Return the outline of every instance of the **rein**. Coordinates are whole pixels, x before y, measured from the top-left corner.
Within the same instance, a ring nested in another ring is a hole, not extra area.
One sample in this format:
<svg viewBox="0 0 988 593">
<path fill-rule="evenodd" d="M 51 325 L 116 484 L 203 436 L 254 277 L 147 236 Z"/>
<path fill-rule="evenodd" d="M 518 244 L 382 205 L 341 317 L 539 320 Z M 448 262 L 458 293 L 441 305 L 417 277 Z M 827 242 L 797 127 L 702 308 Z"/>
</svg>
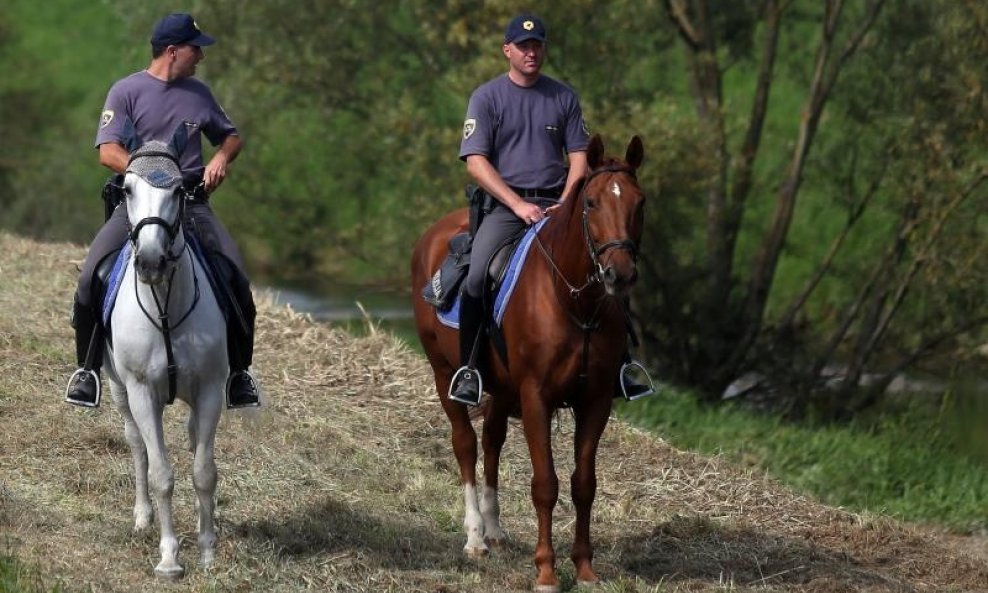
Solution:
<svg viewBox="0 0 988 593">
<path fill-rule="evenodd" d="M 582 200 L 582 230 L 593 269 L 582 286 L 576 287 L 565 277 L 542 242 L 538 232 L 535 236 L 536 243 L 554 273 L 568 288 L 571 299 L 577 299 L 583 291 L 593 285 L 603 282 L 604 269 L 599 260 L 608 249 L 625 249 L 631 252 L 632 259 L 637 261 L 638 249 L 637 243 L 630 239 L 614 239 L 597 246 L 589 230 L 589 214 L 587 186 L 592 178 L 603 173 L 625 173 L 636 179 L 635 170 L 627 165 L 609 165 L 593 170 L 587 175 L 580 196 Z M 559 302 L 570 319 L 584 334 L 581 358 L 581 368 L 578 378 L 581 391 L 588 381 L 589 351 L 591 335 L 599 326 L 599 314 L 609 297 L 606 292 L 596 300 L 596 307 L 587 319 L 580 319 L 565 303 Z M 628 314 L 622 306 L 622 313 Z"/>
<path fill-rule="evenodd" d="M 141 301 L 139 291 L 139 281 L 135 273 L 134 277 L 135 297 L 140 308 L 145 316 L 162 335 L 165 343 L 169 389 L 168 405 L 175 401 L 176 391 L 177 366 L 175 362 L 171 337 L 171 330 L 176 329 L 189 317 L 196 307 L 201 296 L 198 278 L 195 272 L 195 258 L 188 243 L 186 243 L 183 252 L 188 254 L 191 267 L 194 289 L 194 298 L 189 308 L 174 325 L 171 325 L 168 310 L 175 276 L 177 269 L 173 268 L 170 274 L 163 306 L 156 291 L 152 286 L 151 291 L 157 311 L 157 322 Z"/>
<path fill-rule="evenodd" d="M 185 207 L 188 195 L 182 187 L 178 185 L 172 196 L 179 201 L 179 209 L 174 221 L 169 221 L 157 216 L 150 216 L 141 219 L 131 230 L 129 238 L 136 252 L 138 235 L 144 227 L 152 225 L 163 226 L 169 239 L 165 258 L 171 262 L 176 262 L 187 253 L 194 287 L 194 297 L 189 309 L 172 325 L 168 311 L 177 267 L 173 267 L 169 276 L 163 304 L 154 287 L 149 287 L 158 313 L 154 317 L 141 302 L 136 272 L 134 276 L 135 296 L 142 313 L 163 336 L 166 353 L 169 397 L 167 403 L 172 404 L 176 398 L 178 369 L 175 360 L 171 336 L 171 331 L 178 328 L 191 314 L 199 302 L 201 293 L 195 269 L 195 259 L 188 242 L 184 242 L 178 253 L 172 253 L 176 240 L 181 233 L 181 224 L 185 214 Z M 179 166 L 178 160 L 172 153 L 165 151 L 147 151 L 130 156 L 128 167 L 137 159 L 151 157 L 167 158 Z"/>
</svg>

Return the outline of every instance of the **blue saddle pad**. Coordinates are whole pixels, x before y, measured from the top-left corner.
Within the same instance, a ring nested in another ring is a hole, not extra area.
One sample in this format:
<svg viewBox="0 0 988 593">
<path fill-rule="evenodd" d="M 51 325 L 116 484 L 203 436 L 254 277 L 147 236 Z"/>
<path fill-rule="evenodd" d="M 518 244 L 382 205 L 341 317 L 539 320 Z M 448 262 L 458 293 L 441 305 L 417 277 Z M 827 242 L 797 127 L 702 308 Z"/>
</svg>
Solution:
<svg viewBox="0 0 988 593">
<path fill-rule="evenodd" d="M 102 307 L 102 320 L 104 327 L 109 327 L 111 313 L 123 279 L 128 260 L 130 259 L 132 248 L 130 241 L 125 241 L 120 250 L 109 277 L 107 281 L 107 287 Z"/>
<path fill-rule="evenodd" d="M 516 287 L 520 273 L 537 233 L 549 219 L 545 218 L 529 228 L 516 247 L 508 264 L 503 281 L 498 289 L 495 299 L 492 315 L 496 324 L 500 326 L 507 306 Z M 457 295 L 451 307 L 445 311 L 436 311 L 437 316 L 441 323 L 455 329 L 459 328 L 460 295 Z"/>
</svg>

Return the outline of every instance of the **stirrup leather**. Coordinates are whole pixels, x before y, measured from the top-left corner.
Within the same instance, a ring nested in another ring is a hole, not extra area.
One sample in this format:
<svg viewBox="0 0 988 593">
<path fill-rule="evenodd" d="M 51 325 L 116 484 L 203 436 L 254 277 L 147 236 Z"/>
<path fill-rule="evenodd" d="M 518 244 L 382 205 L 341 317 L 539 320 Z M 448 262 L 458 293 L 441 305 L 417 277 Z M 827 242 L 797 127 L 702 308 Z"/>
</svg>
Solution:
<svg viewBox="0 0 988 593">
<path fill-rule="evenodd" d="M 655 390 L 653 381 L 646 369 L 638 361 L 633 360 L 623 364 L 620 370 L 619 377 L 619 382 L 622 394 L 625 399 L 629 401 L 634 401 L 654 394 Z M 626 373 L 637 370 L 642 374 L 647 382 L 646 389 L 638 393 L 629 394 L 626 385 L 626 378 L 632 378 Z"/>
<path fill-rule="evenodd" d="M 455 373 L 451 381 L 447 397 L 451 400 L 471 406 L 475 406 L 479 404 L 483 394 L 483 384 L 482 375 L 474 368 L 467 366 L 461 366 Z M 466 381 L 473 380 L 471 374 L 475 376 L 478 385 L 477 400 L 473 401 L 456 396 L 454 392 L 461 381 Z"/>
<path fill-rule="evenodd" d="M 101 383 L 99 375 L 96 371 L 84 368 L 78 370 L 73 373 L 68 382 L 65 391 L 64 401 L 74 405 L 91 408 L 97 408 L 101 400 Z M 94 381 L 96 389 L 96 396 L 94 402 L 73 398 L 70 393 L 73 386 L 84 380 L 90 380 Z"/>
</svg>

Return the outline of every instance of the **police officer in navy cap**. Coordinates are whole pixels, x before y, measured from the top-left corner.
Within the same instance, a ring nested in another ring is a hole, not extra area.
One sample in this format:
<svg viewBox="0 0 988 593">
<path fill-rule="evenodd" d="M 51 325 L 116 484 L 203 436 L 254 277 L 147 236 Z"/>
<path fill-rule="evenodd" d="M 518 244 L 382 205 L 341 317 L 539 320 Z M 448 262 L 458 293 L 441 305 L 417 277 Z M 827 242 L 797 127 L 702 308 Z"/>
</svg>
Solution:
<svg viewBox="0 0 988 593">
<path fill-rule="evenodd" d="M 587 174 L 586 151 L 590 138 L 578 97 L 572 88 L 542 73 L 547 53 L 547 30 L 542 20 L 534 14 L 521 14 L 507 24 L 501 49 L 508 63 L 507 72 L 479 86 L 470 97 L 465 118 L 459 156 L 466 164 L 468 173 L 485 192 L 494 198 L 494 209 L 484 216 L 473 240 L 469 268 L 461 296 L 459 330 L 461 366 L 454 375 L 449 398 L 468 405 L 477 405 L 481 398 L 481 377 L 476 362 L 484 344 L 483 320 L 487 314 L 482 304 L 487 264 L 498 247 L 524 227 L 538 223 L 572 195 L 579 180 Z M 652 388 L 621 372 L 619 392 L 635 398 L 651 393 Z"/>
<path fill-rule="evenodd" d="M 178 126 L 184 126 L 190 138 L 186 149 L 179 157 L 187 197 L 186 221 L 208 253 L 208 257 L 229 273 L 225 279 L 231 314 L 228 321 L 228 351 L 231 373 L 227 383 L 227 407 L 247 407 L 259 404 L 259 389 L 249 370 L 252 358 L 255 308 L 241 253 L 209 205 L 210 196 L 228 176 L 228 168 L 242 150 L 243 142 L 238 131 L 205 83 L 195 77 L 196 67 L 205 57 L 203 49 L 216 41 L 203 32 L 190 14 L 176 13 L 165 16 L 154 27 L 151 36 L 151 62 L 147 68 L 119 80 L 110 87 L 101 115 L 95 142 L 101 164 L 115 173 L 104 189 L 104 198 L 108 200 L 108 219 L 91 244 L 83 264 L 74 300 L 72 324 L 76 333 L 77 360 L 81 368 L 71 376 L 65 395 L 67 403 L 96 408 L 100 399 L 100 367 L 103 362 L 99 296 L 95 292 L 94 275 L 101 262 L 113 256 L 129 236 L 126 203 L 119 199 L 119 187 L 130 157 L 125 146 L 132 133 L 143 142 L 152 140 L 169 141 Z M 207 162 L 203 157 L 202 138 L 217 148 Z"/>
<path fill-rule="evenodd" d="M 461 297 L 459 326 L 461 366 L 454 376 L 450 399 L 470 405 L 479 403 L 481 395 L 479 371 L 475 362 L 484 342 L 482 329 L 485 312 L 482 302 L 486 265 L 496 248 L 523 227 L 537 223 L 562 202 L 570 198 L 575 185 L 587 172 L 586 150 L 589 136 L 577 94 L 567 85 L 543 74 L 541 70 L 546 56 L 546 27 L 540 18 L 531 14 L 523 14 L 511 19 L 505 30 L 502 51 L 508 63 L 507 72 L 479 86 L 469 98 L 459 154 L 473 180 L 494 199 L 494 209 L 484 217 L 473 239 L 470 266 Z"/>
</svg>

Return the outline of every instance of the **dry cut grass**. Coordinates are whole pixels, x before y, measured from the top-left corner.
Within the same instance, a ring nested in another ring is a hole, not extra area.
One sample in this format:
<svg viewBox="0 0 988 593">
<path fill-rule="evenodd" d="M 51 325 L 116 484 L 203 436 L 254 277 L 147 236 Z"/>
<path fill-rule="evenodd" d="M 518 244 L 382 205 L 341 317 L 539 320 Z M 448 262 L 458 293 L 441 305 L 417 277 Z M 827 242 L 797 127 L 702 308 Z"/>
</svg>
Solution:
<svg viewBox="0 0 988 593">
<path fill-rule="evenodd" d="M 380 332 L 358 339 L 271 302 L 260 302 L 256 362 L 267 398 L 267 407 L 253 419 L 228 413 L 221 421 L 217 441 L 219 546 L 216 566 L 207 572 L 196 565 L 194 507 L 189 456 L 184 449 L 184 404 L 166 410 L 167 438 L 176 473 L 175 508 L 187 575 L 180 585 L 162 585 L 153 579 L 157 534 L 132 532 L 133 471 L 119 416 L 109 403 L 94 412 L 63 405 L 60 397 L 74 360 L 68 307 L 83 249 L 76 246 L 43 244 L 0 233 L 0 549 L 39 571 L 47 584 L 63 583 L 69 591 L 361 591 L 428 592 L 529 590 L 533 579 L 534 516 L 528 496 L 531 470 L 518 426 L 512 426 L 502 468 L 502 514 L 511 545 L 478 562 L 462 557 L 462 495 L 450 446 L 448 425 L 437 402 L 426 361 L 390 335 Z M 720 460 L 674 449 L 660 438 L 612 420 L 602 440 L 593 528 L 601 591 L 968 591 L 988 588 L 988 565 L 939 535 L 878 516 L 863 516 L 828 507 Z M 555 516 L 556 545 L 565 590 L 573 586 L 568 554 L 574 515 L 568 496 L 572 420 L 565 412 L 557 418 L 554 442 L 562 492 Z"/>
</svg>

